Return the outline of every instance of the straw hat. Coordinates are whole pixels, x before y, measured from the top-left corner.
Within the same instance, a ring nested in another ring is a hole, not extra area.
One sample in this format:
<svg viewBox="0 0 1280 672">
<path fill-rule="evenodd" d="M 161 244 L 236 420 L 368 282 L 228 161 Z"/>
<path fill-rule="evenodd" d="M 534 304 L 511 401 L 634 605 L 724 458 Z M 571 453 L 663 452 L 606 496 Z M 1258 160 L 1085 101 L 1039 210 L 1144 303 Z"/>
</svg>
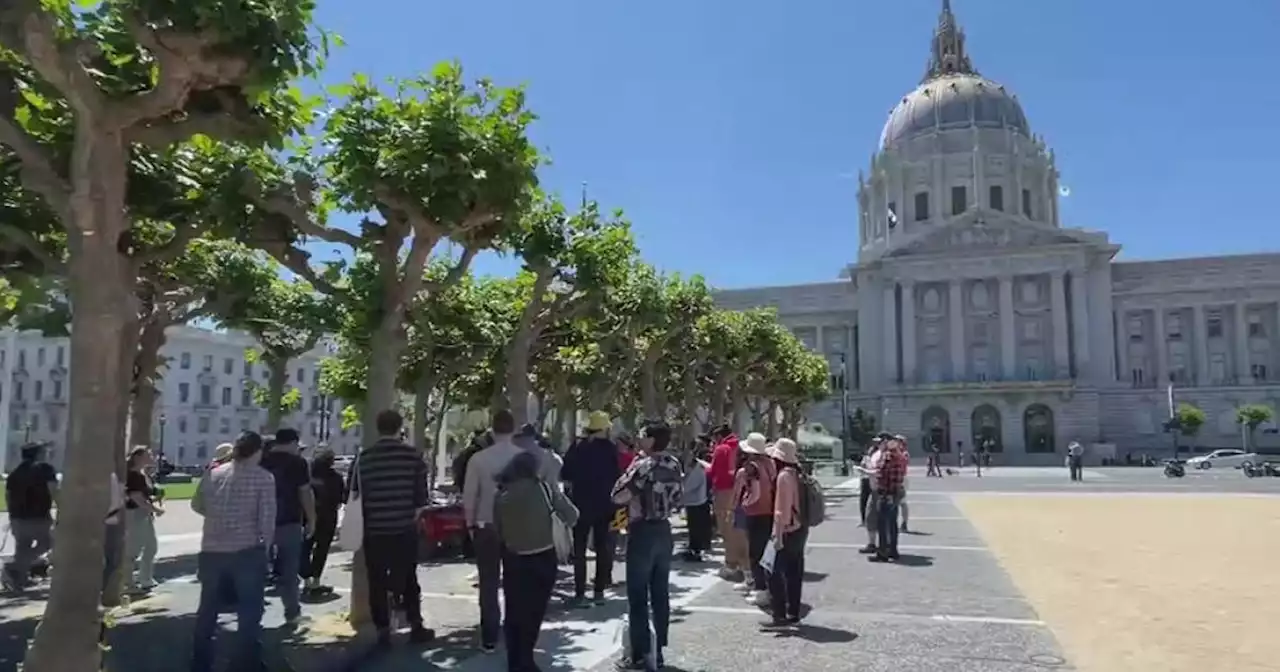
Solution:
<svg viewBox="0 0 1280 672">
<path fill-rule="evenodd" d="M 597 432 L 609 430 L 612 426 L 612 420 L 609 414 L 603 411 L 594 411 L 589 414 L 587 423 L 585 429 L 589 432 Z"/>
<path fill-rule="evenodd" d="M 232 456 L 234 448 L 231 443 L 222 443 L 216 447 L 214 454 L 213 461 L 219 463 L 228 461 Z"/>
<path fill-rule="evenodd" d="M 780 438 L 772 445 L 767 449 L 767 453 L 770 457 L 788 464 L 799 464 L 797 444 L 792 440 L 788 438 Z"/>
<path fill-rule="evenodd" d="M 745 440 L 740 443 L 740 448 L 742 452 L 749 454 L 762 455 L 766 454 L 767 444 L 767 439 L 763 434 L 756 432 L 749 433 Z"/>
</svg>

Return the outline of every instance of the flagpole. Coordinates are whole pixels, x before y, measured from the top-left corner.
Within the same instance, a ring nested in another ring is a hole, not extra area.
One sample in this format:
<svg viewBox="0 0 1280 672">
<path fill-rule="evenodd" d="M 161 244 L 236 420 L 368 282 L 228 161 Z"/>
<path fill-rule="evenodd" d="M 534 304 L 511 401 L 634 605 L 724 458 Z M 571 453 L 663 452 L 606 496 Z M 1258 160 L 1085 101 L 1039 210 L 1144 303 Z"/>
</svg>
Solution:
<svg viewBox="0 0 1280 672">
<path fill-rule="evenodd" d="M 6 383 L 0 391 L 1 398 L 0 403 L 0 473 L 7 473 L 7 466 L 9 451 L 11 403 L 13 396 L 12 384 L 13 376 L 11 372 L 16 368 L 16 346 L 17 328 L 10 328 L 6 330 L 3 362 L 4 366 L 0 368 L 5 373 L 1 379 Z"/>
<path fill-rule="evenodd" d="M 584 181 L 581 184 L 581 209 L 585 211 L 588 205 L 587 188 L 588 182 Z"/>
</svg>

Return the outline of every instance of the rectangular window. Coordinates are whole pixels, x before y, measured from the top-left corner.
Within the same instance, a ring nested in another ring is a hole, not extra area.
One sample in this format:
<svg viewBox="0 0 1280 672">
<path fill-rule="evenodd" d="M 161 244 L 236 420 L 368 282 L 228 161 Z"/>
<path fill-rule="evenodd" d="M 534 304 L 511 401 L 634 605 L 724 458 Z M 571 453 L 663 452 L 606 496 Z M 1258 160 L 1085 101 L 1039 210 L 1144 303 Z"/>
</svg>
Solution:
<svg viewBox="0 0 1280 672">
<path fill-rule="evenodd" d="M 51 432 L 56 432 L 60 431 L 60 422 L 58 416 L 52 414 L 49 419 L 48 425 Z"/>
<path fill-rule="evenodd" d="M 230 358 L 226 358 L 224 361 L 224 367 L 223 367 L 225 375 L 232 375 L 234 368 L 234 360 Z"/>
<path fill-rule="evenodd" d="M 926 220 L 930 217 L 929 210 L 929 194 L 926 192 L 917 192 L 914 197 L 914 217 L 916 221 L 921 221 Z"/>
<path fill-rule="evenodd" d="M 1248 316 L 1248 321 L 1247 332 L 1249 337 L 1265 337 L 1266 335 L 1264 327 L 1260 315 L 1253 313 Z"/>
<path fill-rule="evenodd" d="M 252 390 L 246 388 L 241 391 L 241 407 L 246 408 L 252 408 Z"/>
<path fill-rule="evenodd" d="M 65 365 L 65 346 L 58 346 L 56 352 L 56 366 L 61 367 Z"/>
<path fill-rule="evenodd" d="M 1001 185 L 991 185 L 989 188 L 989 206 L 992 210 L 999 211 L 1004 211 L 1003 194 L 1003 189 Z"/>
<path fill-rule="evenodd" d="M 223 387 L 221 396 L 222 400 L 221 402 L 223 406 L 230 406 L 232 403 L 232 389 L 229 387 Z"/>
<path fill-rule="evenodd" d="M 18 359 L 17 370 L 25 370 L 26 364 L 26 350 L 18 350 Z"/>
<path fill-rule="evenodd" d="M 967 190 L 965 186 L 953 186 L 951 189 L 951 215 L 957 215 L 962 214 L 967 208 Z"/>
<path fill-rule="evenodd" d="M 36 432 L 40 431 L 40 414 L 31 414 L 29 424 L 31 431 Z"/>
<path fill-rule="evenodd" d="M 1166 323 L 1166 335 L 1169 340 L 1180 340 L 1182 336 L 1182 315 L 1175 313 L 1167 316 Z"/>
<path fill-rule="evenodd" d="M 62 381 L 53 381 L 53 396 L 55 400 L 61 400 L 63 397 L 63 392 Z"/>
<path fill-rule="evenodd" d="M 208 385 L 200 385 L 200 403 L 203 405 L 212 405 L 212 388 Z"/>
<path fill-rule="evenodd" d="M 230 434 L 231 428 L 231 422 L 230 418 L 226 417 L 222 417 L 219 424 L 220 426 L 220 432 L 225 435 Z"/>
<path fill-rule="evenodd" d="M 190 388 L 189 383 L 183 382 L 179 384 L 179 397 L 180 403 L 189 403 L 189 396 Z"/>
<path fill-rule="evenodd" d="M 202 369 L 206 372 L 211 372 L 213 369 L 213 363 L 214 359 L 212 355 L 204 355 Z"/>
<path fill-rule="evenodd" d="M 46 360 L 46 351 L 44 347 L 37 348 L 37 367 L 44 367 Z"/>
<path fill-rule="evenodd" d="M 1143 327 L 1142 318 L 1135 317 L 1128 320 L 1128 333 L 1129 341 L 1137 343 L 1143 342 Z"/>
<path fill-rule="evenodd" d="M 1222 353 L 1213 353 L 1210 357 L 1210 376 L 1212 384 L 1221 384 L 1226 382 L 1227 376 L 1226 356 Z"/>
<path fill-rule="evenodd" d="M 20 402 L 24 400 L 24 383 L 19 381 L 14 383 L 13 393 L 15 400 Z"/>
<path fill-rule="evenodd" d="M 208 434 L 210 426 L 210 419 L 207 417 L 199 417 L 197 420 L 197 430 L 199 434 Z"/>
<path fill-rule="evenodd" d="M 1029 218 L 1033 218 L 1033 212 L 1031 198 L 1031 193 L 1029 189 L 1023 189 L 1021 194 L 1022 202 L 1022 211 L 1025 217 Z"/>
<path fill-rule="evenodd" d="M 1251 376 L 1255 381 L 1267 381 L 1267 367 L 1263 364 L 1254 364 L 1250 366 Z"/>
<path fill-rule="evenodd" d="M 180 356 L 180 368 L 184 370 L 190 369 L 191 365 L 191 354 L 188 352 L 183 352 Z"/>
<path fill-rule="evenodd" d="M 300 384 L 305 382 L 305 369 L 299 368 L 297 371 L 297 382 Z"/>
<path fill-rule="evenodd" d="M 188 428 L 187 417 L 179 417 L 178 421 L 178 425 L 179 433 L 185 434 Z"/>
<path fill-rule="evenodd" d="M 41 401 L 43 398 L 43 381 L 39 380 L 36 380 L 34 386 L 34 401 Z"/>
<path fill-rule="evenodd" d="M 1223 324 L 1221 316 L 1210 316 L 1207 321 L 1206 326 L 1207 338 L 1219 338 L 1223 336 Z"/>
<path fill-rule="evenodd" d="M 251 378 L 253 374 L 253 365 L 250 361 L 245 361 L 243 369 L 245 378 Z"/>
</svg>

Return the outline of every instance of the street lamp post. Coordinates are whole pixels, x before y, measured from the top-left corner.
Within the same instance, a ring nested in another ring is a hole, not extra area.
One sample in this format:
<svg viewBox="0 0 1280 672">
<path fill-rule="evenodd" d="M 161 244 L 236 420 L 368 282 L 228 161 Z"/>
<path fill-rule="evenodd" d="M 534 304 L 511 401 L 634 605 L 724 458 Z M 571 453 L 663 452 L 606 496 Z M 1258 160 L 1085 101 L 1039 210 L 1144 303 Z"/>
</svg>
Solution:
<svg viewBox="0 0 1280 672">
<path fill-rule="evenodd" d="M 843 437 L 845 444 L 851 440 L 848 409 L 847 363 L 845 353 L 840 353 L 839 357 L 841 365 L 841 370 L 838 380 L 840 385 L 841 403 L 842 427 Z"/>
<path fill-rule="evenodd" d="M 319 438 L 322 443 L 327 443 L 329 439 L 329 400 L 327 395 L 323 394 L 320 397 L 320 409 L 319 413 L 320 419 Z"/>
<path fill-rule="evenodd" d="M 166 415 L 162 413 L 158 418 L 159 428 L 159 447 L 158 454 L 161 459 L 164 457 L 165 441 L 165 429 L 167 421 Z"/>
<path fill-rule="evenodd" d="M 24 428 L 24 443 L 29 443 L 31 438 L 33 427 L 31 420 L 29 418 L 25 421 Z"/>
</svg>

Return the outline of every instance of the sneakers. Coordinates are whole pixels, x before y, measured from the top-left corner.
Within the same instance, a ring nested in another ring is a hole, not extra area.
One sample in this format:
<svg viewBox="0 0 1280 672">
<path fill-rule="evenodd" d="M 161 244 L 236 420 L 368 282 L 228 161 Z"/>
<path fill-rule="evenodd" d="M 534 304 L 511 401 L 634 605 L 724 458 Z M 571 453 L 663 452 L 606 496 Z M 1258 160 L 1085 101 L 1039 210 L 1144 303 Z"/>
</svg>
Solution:
<svg viewBox="0 0 1280 672">
<path fill-rule="evenodd" d="M 770 596 L 767 591 L 759 590 L 754 590 L 747 594 L 747 601 L 751 604 L 758 607 L 766 607 L 770 605 Z"/>
<path fill-rule="evenodd" d="M 738 583 L 733 586 L 733 590 L 744 593 L 748 593 L 754 589 L 754 584 L 749 581 L 743 581 L 745 582 Z"/>
<path fill-rule="evenodd" d="M 596 606 L 602 606 L 606 604 L 607 600 L 606 596 L 602 593 L 595 593 L 592 598 L 592 604 Z"/>
<path fill-rule="evenodd" d="M 719 577 L 724 580 L 735 583 L 741 582 L 743 579 L 743 571 L 738 570 L 727 567 L 722 567 L 718 573 Z"/>
<path fill-rule="evenodd" d="M 874 544 L 869 544 L 859 549 L 858 553 L 866 555 L 870 554 L 874 554 L 877 552 L 877 548 Z"/>
<path fill-rule="evenodd" d="M 409 641 L 414 644 L 426 644 L 431 642 L 435 639 L 436 635 L 435 631 L 420 624 L 412 624 L 409 637 Z"/>
</svg>

